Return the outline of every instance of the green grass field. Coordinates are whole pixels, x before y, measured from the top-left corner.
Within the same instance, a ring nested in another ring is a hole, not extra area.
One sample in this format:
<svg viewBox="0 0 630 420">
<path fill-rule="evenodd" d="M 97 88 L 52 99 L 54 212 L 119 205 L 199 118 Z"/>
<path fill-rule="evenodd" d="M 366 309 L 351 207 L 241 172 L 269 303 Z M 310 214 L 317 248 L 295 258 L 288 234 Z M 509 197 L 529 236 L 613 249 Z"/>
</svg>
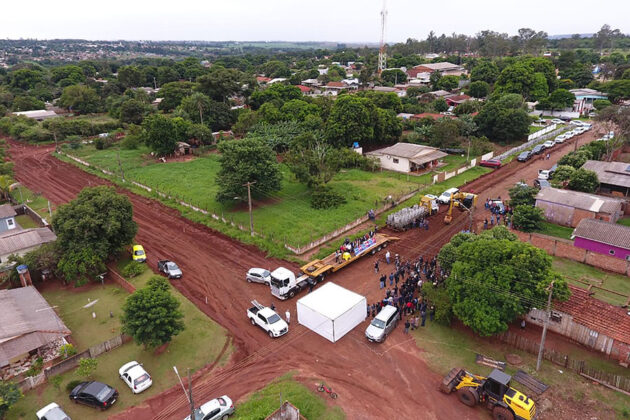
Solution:
<svg viewBox="0 0 630 420">
<path fill-rule="evenodd" d="M 113 414 L 140 403 L 148 397 L 155 395 L 178 382 L 171 367 L 175 365 L 184 373 L 188 367 L 193 372 L 208 364 L 212 363 L 218 358 L 228 338 L 225 331 L 197 308 L 173 287 L 172 292 L 181 304 L 186 329 L 173 339 L 165 351 L 158 355 L 152 350 L 146 350 L 141 346 L 131 342 L 99 356 L 97 369 L 93 379 L 104 382 L 116 388 L 120 393 L 119 401 L 106 413 Z M 73 332 L 72 336 L 77 343 L 79 351 L 104 341 L 120 333 L 120 323 L 121 305 L 129 294 L 118 286 L 108 285 L 94 285 L 81 291 L 63 290 L 46 290 L 43 294 L 51 305 L 58 306 L 57 310 L 64 322 Z M 59 390 L 49 383 L 27 393 L 8 413 L 7 419 L 30 419 L 34 417 L 34 411 L 53 401 L 59 403 L 73 419 L 95 418 L 99 413 L 94 409 L 69 403 L 65 387 L 68 382 L 75 379 L 82 379 L 73 370 L 61 375 L 61 386 Z M 139 361 L 152 376 L 153 384 L 151 388 L 139 395 L 133 395 L 129 389 L 118 377 L 118 370 L 123 364 L 133 360 Z M 152 270 L 147 270 L 141 276 L 134 278 L 133 283 L 140 288 L 152 274 Z M 219 360 L 221 364 L 227 361 L 231 350 L 231 345 Z M 88 302 L 88 298 L 92 301 L 98 298 L 98 302 L 88 309 L 81 308 Z M 92 311 L 96 312 L 97 318 L 92 320 Z M 114 318 L 109 317 L 110 309 L 114 314 Z"/>
<path fill-rule="evenodd" d="M 21 204 L 25 203 L 38 214 L 50 223 L 51 219 L 48 207 L 48 199 L 39 193 L 36 193 L 20 185 L 19 187 L 13 190 L 10 194 L 17 203 Z M 55 209 L 51 202 L 51 209 L 54 213 Z"/>
<path fill-rule="evenodd" d="M 542 228 L 536 232 L 542 234 L 556 237 L 564 239 L 570 239 L 574 229 L 572 228 L 559 225 L 543 221 L 542 224 Z"/>
<path fill-rule="evenodd" d="M 346 419 L 343 411 L 339 406 L 329 407 L 323 396 L 327 397 L 326 393 L 322 395 L 291 379 L 291 375 L 285 375 L 262 389 L 254 393 L 243 403 L 236 406 L 234 420 L 254 420 L 263 419 L 280 407 L 280 402 L 287 400 L 299 409 L 301 415 L 310 420 L 339 420 Z"/>
<path fill-rule="evenodd" d="M 17 224 L 24 229 L 37 228 L 40 226 L 29 216 L 27 215 L 19 215 L 15 217 Z"/>
<path fill-rule="evenodd" d="M 590 283 L 625 295 L 630 297 L 630 278 L 619 274 L 611 273 L 606 272 L 594 267 L 564 258 L 553 257 L 553 268 L 564 276 L 570 284 L 586 289 Z M 594 297 L 614 305 L 621 305 L 625 304 L 628 298 L 620 296 L 593 288 Z"/>
<path fill-rule="evenodd" d="M 626 217 L 626 218 L 619 219 L 617 222 L 617 224 L 630 227 L 630 217 Z"/>
</svg>

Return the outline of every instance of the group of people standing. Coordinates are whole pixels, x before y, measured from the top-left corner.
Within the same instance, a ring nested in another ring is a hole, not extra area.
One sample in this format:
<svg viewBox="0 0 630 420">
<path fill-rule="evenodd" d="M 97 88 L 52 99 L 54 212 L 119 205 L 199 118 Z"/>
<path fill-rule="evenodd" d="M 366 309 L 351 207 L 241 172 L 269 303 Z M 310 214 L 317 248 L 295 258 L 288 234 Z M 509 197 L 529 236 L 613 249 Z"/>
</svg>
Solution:
<svg viewBox="0 0 630 420">
<path fill-rule="evenodd" d="M 436 307 L 425 299 L 422 289 L 423 281 L 429 281 L 436 285 L 444 279 L 444 273 L 438 266 L 436 257 L 428 258 L 421 256 L 414 262 L 407 260 L 403 262 L 397 253 L 393 262 L 395 268 L 388 276 L 383 272 L 379 277 L 379 289 L 386 289 L 384 297 L 379 301 L 368 305 L 368 315 L 374 318 L 383 307 L 387 305 L 397 306 L 401 322 L 406 315 L 404 333 L 407 334 L 412 329 L 425 326 L 427 316 L 433 321 Z M 391 255 L 388 250 L 385 257 L 387 265 L 392 264 Z M 375 272 L 379 274 L 379 262 L 378 259 L 375 263 Z M 386 285 L 389 280 L 389 286 Z"/>
<path fill-rule="evenodd" d="M 490 229 L 496 225 L 500 225 L 503 220 L 503 225 L 510 228 L 512 227 L 513 209 L 507 205 L 499 205 L 493 200 L 487 199 L 485 205 L 486 210 L 489 210 L 491 214 L 489 220 L 488 220 L 487 216 L 484 220 L 484 230 Z M 500 195 L 498 199 L 500 202 Z"/>
</svg>

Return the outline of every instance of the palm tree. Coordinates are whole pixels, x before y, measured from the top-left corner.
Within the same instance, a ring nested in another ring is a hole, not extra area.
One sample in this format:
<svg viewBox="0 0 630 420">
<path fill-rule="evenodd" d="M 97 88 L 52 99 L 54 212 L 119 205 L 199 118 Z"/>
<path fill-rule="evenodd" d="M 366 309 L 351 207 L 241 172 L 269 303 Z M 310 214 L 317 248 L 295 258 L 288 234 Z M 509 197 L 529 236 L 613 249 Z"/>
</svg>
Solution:
<svg viewBox="0 0 630 420">
<path fill-rule="evenodd" d="M 9 195 L 10 189 L 14 182 L 8 175 L 1 175 L 0 178 L 0 193 L 1 195 L 3 200 L 7 200 L 9 199 Z"/>
</svg>

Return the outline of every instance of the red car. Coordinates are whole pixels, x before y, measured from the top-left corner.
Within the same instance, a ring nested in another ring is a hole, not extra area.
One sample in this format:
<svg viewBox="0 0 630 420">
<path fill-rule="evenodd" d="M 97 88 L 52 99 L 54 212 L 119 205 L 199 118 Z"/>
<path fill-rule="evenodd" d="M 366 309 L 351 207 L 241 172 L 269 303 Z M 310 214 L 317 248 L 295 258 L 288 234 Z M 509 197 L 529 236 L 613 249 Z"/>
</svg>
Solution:
<svg viewBox="0 0 630 420">
<path fill-rule="evenodd" d="M 487 160 L 481 160 L 480 165 L 480 166 L 492 168 L 500 168 L 502 164 L 501 165 L 501 161 L 497 159 L 491 159 Z"/>
</svg>

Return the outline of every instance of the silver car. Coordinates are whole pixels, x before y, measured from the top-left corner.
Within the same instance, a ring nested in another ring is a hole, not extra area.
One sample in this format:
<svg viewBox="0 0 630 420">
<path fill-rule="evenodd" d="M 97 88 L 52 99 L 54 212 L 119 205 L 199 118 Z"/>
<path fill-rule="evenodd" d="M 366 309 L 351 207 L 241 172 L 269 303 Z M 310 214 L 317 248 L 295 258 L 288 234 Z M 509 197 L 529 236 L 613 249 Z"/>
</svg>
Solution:
<svg viewBox="0 0 630 420">
<path fill-rule="evenodd" d="M 265 284 L 270 285 L 271 277 L 270 271 L 262 268 L 251 268 L 246 275 L 246 280 L 249 282 L 261 283 Z"/>
<path fill-rule="evenodd" d="M 234 413 L 234 406 L 231 399 L 225 395 L 224 396 L 214 399 L 205 403 L 194 411 L 194 419 L 189 416 L 184 420 L 226 420 L 228 416 Z"/>
</svg>

